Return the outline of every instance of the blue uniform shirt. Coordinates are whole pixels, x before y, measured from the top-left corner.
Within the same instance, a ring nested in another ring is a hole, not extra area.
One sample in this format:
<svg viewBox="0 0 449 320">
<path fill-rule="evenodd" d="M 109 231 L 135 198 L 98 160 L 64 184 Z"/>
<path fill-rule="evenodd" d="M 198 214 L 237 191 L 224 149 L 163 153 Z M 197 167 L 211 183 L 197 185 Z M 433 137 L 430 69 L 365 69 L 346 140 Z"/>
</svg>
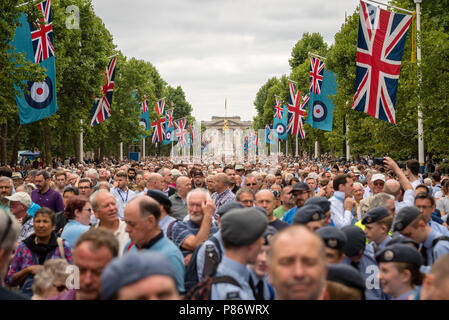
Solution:
<svg viewBox="0 0 449 320">
<path fill-rule="evenodd" d="M 373 247 L 369 244 L 367 244 L 363 255 L 360 259 L 358 263 L 358 269 L 364 280 L 367 287 L 365 291 L 365 296 L 366 300 L 386 300 L 387 296 L 382 292 L 379 281 L 378 276 L 379 271 L 377 262 L 374 257 L 374 251 Z M 349 257 L 345 257 L 341 263 L 351 265 L 351 260 Z"/>
<path fill-rule="evenodd" d="M 428 236 L 422 244 L 422 247 L 426 248 L 427 258 L 427 266 L 421 266 L 420 270 L 425 273 L 429 273 L 431 267 L 434 262 L 440 257 L 444 255 L 449 254 L 449 241 L 443 240 L 438 241 L 438 243 L 434 246 L 432 251 L 432 244 L 433 240 L 443 235 L 441 233 L 431 228 L 431 230 Z"/>
<path fill-rule="evenodd" d="M 221 283 L 213 284 L 211 288 L 211 300 L 255 300 L 252 290 L 248 283 L 249 276 L 249 272 L 245 265 L 243 265 L 225 256 L 224 255 L 221 262 L 217 268 L 216 277 L 221 276 L 229 276 L 235 279 L 239 284 L 240 288 L 232 284 L 226 283 Z"/>
<path fill-rule="evenodd" d="M 263 281 L 263 292 L 264 300 L 274 300 L 274 290 L 270 285 L 268 282 L 268 277 L 266 274 L 265 276 L 261 278 L 257 276 L 253 270 L 248 266 L 247 265 L 248 272 L 249 270 L 250 275 L 249 275 L 252 279 L 254 286 L 258 286 L 257 285 L 259 281 Z"/>
</svg>

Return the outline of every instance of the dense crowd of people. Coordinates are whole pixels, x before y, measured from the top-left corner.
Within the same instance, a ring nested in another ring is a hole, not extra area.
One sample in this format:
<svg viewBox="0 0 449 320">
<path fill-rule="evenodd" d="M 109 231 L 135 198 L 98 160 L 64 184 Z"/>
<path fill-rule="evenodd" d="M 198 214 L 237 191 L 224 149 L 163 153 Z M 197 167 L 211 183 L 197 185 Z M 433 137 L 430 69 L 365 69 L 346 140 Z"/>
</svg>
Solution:
<svg viewBox="0 0 449 320">
<path fill-rule="evenodd" d="M 354 162 L 284 158 L 277 163 L 241 163 L 227 164 L 216 162 L 210 164 L 174 163 L 168 158 L 160 157 L 136 161 L 91 163 L 57 162 L 51 167 L 33 166 L 0 166 L 0 299 L 104 300 L 164 299 L 181 300 L 278 300 L 295 299 L 332 300 L 420 300 L 449 298 L 449 231 L 447 221 L 449 210 L 449 177 L 441 174 L 437 166 L 432 172 L 421 173 L 418 161 L 409 159 L 403 167 L 388 156 L 376 164 L 372 161 Z"/>
</svg>

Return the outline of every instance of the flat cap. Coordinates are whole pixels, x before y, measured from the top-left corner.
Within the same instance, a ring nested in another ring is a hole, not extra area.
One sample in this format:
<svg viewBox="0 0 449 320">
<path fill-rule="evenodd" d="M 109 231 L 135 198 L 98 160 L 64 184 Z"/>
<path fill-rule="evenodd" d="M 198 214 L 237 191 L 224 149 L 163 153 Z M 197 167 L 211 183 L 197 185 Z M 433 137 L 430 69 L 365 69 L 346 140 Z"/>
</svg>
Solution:
<svg viewBox="0 0 449 320">
<path fill-rule="evenodd" d="M 384 218 L 389 216 L 388 210 L 386 208 L 382 207 L 376 207 L 374 208 L 369 210 L 365 215 L 362 220 L 362 225 L 370 224 L 374 223 Z"/>
<path fill-rule="evenodd" d="M 295 191 L 309 191 L 310 189 L 310 187 L 306 183 L 299 181 L 301 182 L 299 182 L 295 184 L 290 192 L 291 193 Z"/>
<path fill-rule="evenodd" d="M 400 262 L 412 264 L 419 266 L 421 266 L 423 262 L 423 258 L 418 250 L 408 245 L 404 244 L 394 244 L 386 246 L 383 250 L 376 253 L 375 257 L 378 263 L 381 262 Z"/>
<path fill-rule="evenodd" d="M 366 244 L 366 235 L 362 229 L 354 225 L 347 225 L 340 230 L 346 235 L 347 241 L 343 249 L 344 254 L 349 257 L 354 257 L 360 255 L 364 251 Z"/>
<path fill-rule="evenodd" d="M 358 270 L 351 266 L 346 264 L 329 264 L 328 267 L 327 280 L 337 282 L 349 287 L 359 289 L 363 293 L 365 290 L 365 282 L 362 276 Z"/>
<path fill-rule="evenodd" d="M 420 213 L 419 209 L 413 206 L 408 206 L 401 209 L 400 209 L 398 213 L 395 216 L 393 222 L 393 231 L 401 231 L 404 229 L 413 221 L 420 215 Z"/>
<path fill-rule="evenodd" d="M 176 283 L 176 273 L 171 263 L 165 255 L 159 252 L 149 251 L 145 250 L 140 252 L 130 252 L 120 257 L 114 259 L 107 265 L 102 274 L 101 279 L 101 295 L 104 300 L 110 299 L 123 287 L 134 283 L 151 275 L 165 275 L 171 277 Z"/>
<path fill-rule="evenodd" d="M 332 249 L 342 250 L 347 242 L 347 238 L 344 232 L 337 228 L 335 227 L 328 226 L 317 229 L 315 232 L 323 239 L 325 245 L 328 247 Z"/>
<path fill-rule="evenodd" d="M 325 213 L 329 211 L 331 206 L 331 204 L 329 200 L 327 198 L 323 197 L 313 196 L 315 197 L 310 198 L 305 201 L 304 205 L 312 204 L 317 205 L 321 207 L 323 212 Z"/>
<path fill-rule="evenodd" d="M 157 190 L 148 190 L 147 193 L 148 196 L 154 199 L 158 202 L 163 205 L 167 205 L 171 206 L 172 205 L 171 201 L 166 194 L 161 191 Z"/>
<path fill-rule="evenodd" d="M 294 224 L 307 224 L 308 222 L 319 221 L 323 219 L 324 215 L 324 213 L 320 206 L 312 204 L 308 204 L 310 205 L 305 205 L 298 209 L 295 215 L 292 220 L 293 225 Z"/>
<path fill-rule="evenodd" d="M 419 249 L 419 244 L 415 241 L 407 237 L 399 236 L 393 238 L 387 242 L 386 246 L 388 246 L 396 244 L 403 244 L 412 246 L 416 248 L 417 249 Z"/>
<path fill-rule="evenodd" d="M 241 208 L 239 209 L 233 209 L 226 213 L 221 220 L 221 233 L 224 240 L 236 246 L 245 246 L 254 243 L 257 239 L 263 235 L 268 225 L 268 217 L 256 208 Z"/>
<path fill-rule="evenodd" d="M 32 203 L 32 200 L 29 194 L 25 192 L 17 192 L 10 196 L 6 196 L 5 198 L 11 201 L 15 201 L 19 202 L 27 207 L 30 207 Z"/>
<path fill-rule="evenodd" d="M 241 202 L 234 201 L 230 201 L 232 202 L 227 202 L 227 203 L 221 206 L 217 209 L 216 214 L 220 216 L 221 217 L 230 210 L 238 208 L 244 208 L 243 204 L 239 203 Z"/>
</svg>

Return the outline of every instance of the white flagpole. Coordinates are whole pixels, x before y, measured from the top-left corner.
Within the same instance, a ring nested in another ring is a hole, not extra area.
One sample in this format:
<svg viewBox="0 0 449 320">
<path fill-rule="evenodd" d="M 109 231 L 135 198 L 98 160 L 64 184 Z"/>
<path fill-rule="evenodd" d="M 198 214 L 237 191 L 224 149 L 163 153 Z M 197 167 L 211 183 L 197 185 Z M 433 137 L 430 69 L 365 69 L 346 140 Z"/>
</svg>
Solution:
<svg viewBox="0 0 449 320">
<path fill-rule="evenodd" d="M 143 138 L 143 149 L 142 147 L 143 151 L 142 149 L 143 153 L 142 160 L 145 158 L 146 150 L 145 142 L 146 140 L 147 139 Z"/>
<path fill-rule="evenodd" d="M 83 144 L 83 129 L 82 124 L 83 126 L 83 121 L 84 120 L 80 119 L 80 129 L 81 127 L 80 136 L 80 142 L 79 140 L 80 144 L 80 163 L 83 162 L 84 155 Z"/>
<path fill-rule="evenodd" d="M 123 144 L 121 141 L 120 146 L 120 161 L 123 161 Z"/>
<path fill-rule="evenodd" d="M 421 36 L 420 17 L 421 11 L 420 4 L 423 0 L 414 0 L 416 7 L 416 21 L 417 35 L 420 39 L 417 39 L 417 56 L 418 72 L 418 76 L 419 88 L 422 80 L 421 77 L 421 73 L 420 69 L 421 61 Z M 424 151 L 423 128 L 423 116 L 420 103 L 418 105 L 418 159 L 420 166 L 425 166 L 424 155 Z M 419 99 L 420 101 L 420 96 Z"/>
</svg>

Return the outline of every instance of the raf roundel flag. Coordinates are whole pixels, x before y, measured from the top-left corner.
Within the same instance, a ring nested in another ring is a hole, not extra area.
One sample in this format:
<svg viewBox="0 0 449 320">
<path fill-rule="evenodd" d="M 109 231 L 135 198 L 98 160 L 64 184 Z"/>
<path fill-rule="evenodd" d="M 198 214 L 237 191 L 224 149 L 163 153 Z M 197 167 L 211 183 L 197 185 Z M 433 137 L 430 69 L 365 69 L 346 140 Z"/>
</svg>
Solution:
<svg viewBox="0 0 449 320">
<path fill-rule="evenodd" d="M 334 106 L 332 102 L 328 97 L 336 94 L 336 86 L 335 77 L 334 73 L 324 69 L 323 81 L 321 85 L 320 94 L 310 91 L 309 108 L 307 120 L 306 122 L 310 124 L 314 128 L 315 128 L 327 131 L 332 131 L 333 114 Z"/>
<path fill-rule="evenodd" d="M 53 41 L 52 21 L 51 12 L 51 0 L 40 2 L 37 6 L 43 17 L 43 23 L 38 25 L 29 23 L 26 15 L 22 13 L 19 19 L 19 26 L 16 31 L 12 44 L 17 52 L 22 52 L 27 60 L 40 64 L 40 66 L 46 69 L 46 79 L 42 82 L 23 81 L 27 84 L 27 92 L 23 92 L 19 87 L 15 87 L 16 91 L 21 92 L 16 97 L 16 101 L 19 111 L 20 124 L 28 124 L 51 116 L 58 110 L 56 98 L 56 74 Z"/>
</svg>

